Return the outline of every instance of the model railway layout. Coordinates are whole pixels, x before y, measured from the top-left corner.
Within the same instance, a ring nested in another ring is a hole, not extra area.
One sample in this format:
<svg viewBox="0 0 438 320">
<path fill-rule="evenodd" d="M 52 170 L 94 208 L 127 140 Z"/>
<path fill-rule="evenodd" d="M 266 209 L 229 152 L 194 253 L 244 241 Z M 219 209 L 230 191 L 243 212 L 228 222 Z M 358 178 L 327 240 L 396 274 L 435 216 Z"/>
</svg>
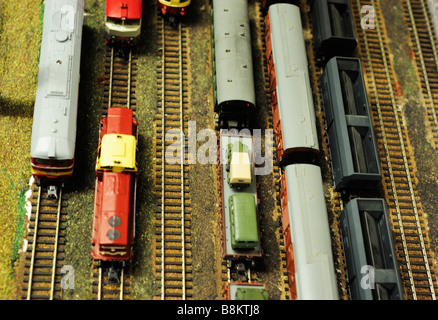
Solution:
<svg viewBox="0 0 438 320">
<path fill-rule="evenodd" d="M 377 0 L 300 0 L 290 1 L 210 0 L 204 12 L 209 16 L 210 39 L 211 65 L 211 109 L 204 112 L 214 126 L 217 157 L 214 163 L 217 219 L 212 233 L 222 270 L 217 270 L 222 300 L 268 300 L 274 296 L 292 300 L 436 300 L 438 285 L 425 212 L 420 195 L 416 163 L 404 113 L 401 108 L 396 74 L 381 5 Z M 191 189 L 191 160 L 187 146 L 191 113 L 191 95 L 197 85 L 191 81 L 190 20 L 192 2 L 188 0 L 157 0 L 153 6 L 157 44 L 155 116 L 149 124 L 137 119 L 143 105 L 137 102 L 138 79 L 143 35 L 145 6 L 142 0 L 107 0 L 102 40 L 105 44 L 104 83 L 96 153 L 94 168 L 94 192 L 90 231 L 90 297 L 95 300 L 129 300 L 134 294 L 136 268 L 142 268 L 135 258 L 138 241 L 138 178 L 142 169 L 139 164 L 141 130 L 143 126 L 153 127 L 152 149 L 153 166 L 152 190 L 155 208 L 151 221 L 150 266 L 154 300 L 197 299 L 196 272 L 200 266 L 195 256 L 198 235 L 191 229 L 194 222 L 192 195 L 201 191 Z M 84 0 L 45 0 L 41 51 L 32 130 L 31 167 L 35 182 L 28 230 L 21 299 L 63 299 L 66 232 L 68 188 L 74 171 L 79 87 Z M 436 87 L 438 59 L 435 36 L 425 0 L 401 0 L 405 22 L 411 26 L 409 38 L 426 115 L 426 126 L 435 148 L 437 141 Z M 272 141 L 265 142 L 264 154 L 273 154 L 273 197 L 277 200 L 272 210 L 277 212 L 276 244 L 279 254 L 275 258 L 266 246 L 267 226 L 263 203 L 267 197 L 260 194 L 260 149 L 257 132 L 260 128 L 259 117 L 263 110 L 268 114 L 263 120 L 273 133 Z M 362 26 L 364 7 L 373 9 L 376 17 L 372 31 Z M 270 288 L 266 270 L 274 266 L 281 284 Z M 363 272 L 372 275 L 372 286 L 363 285 Z M 262 75 L 256 75 L 258 61 L 264 70 Z M 265 95 L 269 105 L 263 106 L 259 95 Z M 278 257 L 281 265 L 270 264 Z"/>
</svg>

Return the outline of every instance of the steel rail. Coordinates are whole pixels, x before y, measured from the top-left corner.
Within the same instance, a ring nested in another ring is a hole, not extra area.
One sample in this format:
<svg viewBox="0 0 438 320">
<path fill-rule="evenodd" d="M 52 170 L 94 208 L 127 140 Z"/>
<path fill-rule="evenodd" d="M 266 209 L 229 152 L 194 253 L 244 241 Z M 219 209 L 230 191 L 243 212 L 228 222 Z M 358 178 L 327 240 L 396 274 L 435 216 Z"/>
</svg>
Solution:
<svg viewBox="0 0 438 320">
<path fill-rule="evenodd" d="M 131 107 L 131 85 L 132 67 L 132 47 L 129 52 L 129 56 L 128 73 L 128 77 L 127 96 L 127 108 L 130 109 Z"/>
<path fill-rule="evenodd" d="M 186 274 L 185 265 L 185 217 L 184 184 L 184 172 L 185 154 L 184 149 L 185 139 L 181 139 L 181 156 L 180 163 L 181 185 L 181 230 L 182 264 L 182 275 L 183 295 L 182 299 L 185 300 L 186 298 L 186 281 L 185 272 Z M 180 121 L 181 131 L 182 133 L 184 128 L 183 105 L 183 86 L 182 84 L 183 80 L 182 57 L 182 27 L 180 22 L 179 24 L 179 29 L 178 46 L 180 59 L 179 60 L 179 78 L 180 80 L 179 84 L 180 106 Z"/>
<path fill-rule="evenodd" d="M 98 270 L 97 293 L 97 300 L 104 300 L 106 296 L 105 297 L 104 286 L 105 279 L 104 277 L 103 268 L 99 265 Z M 124 300 L 125 298 L 124 286 L 126 285 L 125 280 L 125 271 L 123 267 L 120 272 L 120 283 L 118 288 L 116 289 L 118 290 L 117 297 L 118 300 Z M 115 293 L 110 291 L 107 295 L 114 295 Z M 112 284 L 105 284 L 108 286 L 115 286 Z"/>
<path fill-rule="evenodd" d="M 62 193 L 62 189 L 60 189 L 59 193 L 59 197 L 57 213 L 56 224 L 55 240 L 54 247 L 54 251 L 52 269 L 51 285 L 50 294 L 50 300 L 54 300 L 55 277 L 56 273 L 56 267 L 58 255 L 57 256 L 58 246 L 58 241 L 60 225 L 61 215 L 61 209 Z"/>
<path fill-rule="evenodd" d="M 110 108 L 112 103 L 112 92 L 113 80 L 114 62 L 114 47 L 111 48 L 110 73 L 109 81 L 108 104 L 108 108 Z"/>
<path fill-rule="evenodd" d="M 35 218 L 35 225 L 33 239 L 32 250 L 30 267 L 29 274 L 28 286 L 27 295 L 27 300 L 31 300 L 31 296 L 33 277 L 33 273 L 35 257 L 37 236 L 38 224 L 41 200 L 41 187 L 38 187 L 38 199 Z"/>
<path fill-rule="evenodd" d="M 103 272 L 102 267 L 99 267 L 98 284 L 98 300 L 101 300 L 102 298 L 102 289 L 103 283 L 102 285 Z"/>
<path fill-rule="evenodd" d="M 162 175 L 161 182 L 161 234 L 162 232 L 161 239 L 161 299 L 164 300 L 165 298 L 165 265 L 164 261 L 165 253 L 165 236 L 164 234 L 165 218 L 164 214 L 165 210 L 165 174 L 164 176 L 165 168 L 165 157 L 164 153 L 165 147 L 165 141 L 164 137 L 165 127 L 165 87 L 164 89 L 165 83 L 165 38 L 164 34 L 165 22 L 162 18 L 162 61 L 161 84 L 162 87 L 161 92 L 161 99 L 162 103 L 161 108 L 162 112 L 161 117 L 161 132 L 162 136 L 161 141 L 161 154 L 162 158 L 161 165 L 161 173 Z"/>
</svg>

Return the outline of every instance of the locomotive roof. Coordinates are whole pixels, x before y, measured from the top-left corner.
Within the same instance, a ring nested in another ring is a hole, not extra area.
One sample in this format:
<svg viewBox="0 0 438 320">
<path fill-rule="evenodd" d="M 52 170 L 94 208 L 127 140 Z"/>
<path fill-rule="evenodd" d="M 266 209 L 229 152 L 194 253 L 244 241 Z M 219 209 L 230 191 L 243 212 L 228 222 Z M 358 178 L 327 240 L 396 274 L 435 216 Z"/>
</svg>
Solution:
<svg viewBox="0 0 438 320">
<path fill-rule="evenodd" d="M 119 19 L 123 18 L 130 19 L 141 19 L 142 15 L 142 0 L 107 0 L 106 5 L 106 13 L 107 17 Z"/>
<path fill-rule="evenodd" d="M 37 90 L 35 99 L 31 143 L 31 157 L 35 158 L 46 159 L 52 158 L 58 160 L 73 159 L 74 155 L 76 139 L 76 127 L 78 103 L 79 78 L 83 16 L 83 0 L 79 1 L 65 0 L 53 0 L 45 2 L 44 19 L 41 46 Z"/>
</svg>

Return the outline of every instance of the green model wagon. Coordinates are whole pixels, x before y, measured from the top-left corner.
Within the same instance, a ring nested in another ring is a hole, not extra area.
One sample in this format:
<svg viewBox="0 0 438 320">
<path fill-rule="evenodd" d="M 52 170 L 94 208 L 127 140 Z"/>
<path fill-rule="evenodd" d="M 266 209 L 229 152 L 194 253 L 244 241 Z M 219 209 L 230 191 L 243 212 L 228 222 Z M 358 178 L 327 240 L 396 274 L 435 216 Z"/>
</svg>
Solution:
<svg viewBox="0 0 438 320">
<path fill-rule="evenodd" d="M 237 193 L 229 196 L 229 201 L 231 229 L 231 244 L 233 249 L 253 249 L 258 245 L 259 239 L 258 225 L 257 218 L 257 214 L 254 195 L 246 193 Z"/>
</svg>

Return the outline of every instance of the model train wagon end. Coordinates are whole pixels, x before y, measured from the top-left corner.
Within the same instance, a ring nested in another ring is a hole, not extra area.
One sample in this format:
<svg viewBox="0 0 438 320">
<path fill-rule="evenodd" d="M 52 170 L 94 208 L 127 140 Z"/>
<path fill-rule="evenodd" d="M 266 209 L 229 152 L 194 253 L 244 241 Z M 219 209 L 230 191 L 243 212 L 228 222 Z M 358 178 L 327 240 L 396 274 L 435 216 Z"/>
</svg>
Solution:
<svg viewBox="0 0 438 320">
<path fill-rule="evenodd" d="M 348 57 L 352 56 L 357 45 L 349 0 L 312 0 L 311 7 L 312 26 L 315 49 L 315 57 L 318 64 L 323 65 L 334 56 L 343 56 Z"/>
</svg>

